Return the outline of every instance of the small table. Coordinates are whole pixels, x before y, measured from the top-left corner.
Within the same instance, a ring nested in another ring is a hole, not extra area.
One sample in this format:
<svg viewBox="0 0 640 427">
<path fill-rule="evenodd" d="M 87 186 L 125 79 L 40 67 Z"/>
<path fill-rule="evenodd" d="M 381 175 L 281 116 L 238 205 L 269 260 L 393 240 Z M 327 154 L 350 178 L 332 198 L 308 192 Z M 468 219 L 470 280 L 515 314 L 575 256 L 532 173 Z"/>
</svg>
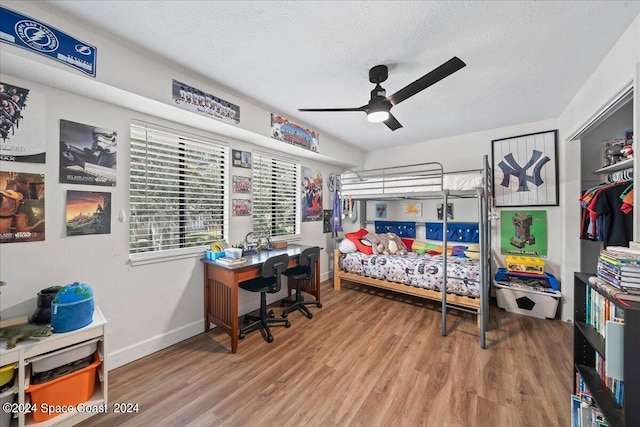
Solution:
<svg viewBox="0 0 640 427">
<path fill-rule="evenodd" d="M 252 255 L 245 255 L 246 263 L 236 266 L 227 266 L 205 259 L 201 260 L 205 265 L 204 286 L 204 311 L 205 333 L 209 330 L 212 322 L 231 337 L 232 353 L 237 353 L 239 328 L 238 323 L 238 283 L 261 276 L 262 265 L 268 258 L 285 253 L 289 256 L 288 268 L 298 265 L 299 254 L 309 246 L 290 244 L 287 248 L 283 249 L 264 250 Z M 320 263 L 317 261 L 313 280 L 303 283 L 303 290 L 315 297 L 316 301 L 320 301 Z M 295 287 L 295 280 L 288 279 L 288 286 L 290 293 Z"/>
</svg>

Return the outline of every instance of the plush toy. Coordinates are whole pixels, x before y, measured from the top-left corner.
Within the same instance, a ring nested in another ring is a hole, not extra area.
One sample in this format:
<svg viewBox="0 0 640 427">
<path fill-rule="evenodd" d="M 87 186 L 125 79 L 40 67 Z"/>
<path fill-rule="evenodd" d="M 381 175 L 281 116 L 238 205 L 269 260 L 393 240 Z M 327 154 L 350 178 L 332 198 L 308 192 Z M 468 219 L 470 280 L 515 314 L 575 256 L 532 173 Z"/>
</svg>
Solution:
<svg viewBox="0 0 640 427">
<path fill-rule="evenodd" d="M 406 247 L 400 238 L 394 233 L 377 234 L 369 232 L 364 238 L 372 244 L 373 254 L 383 254 L 406 255 L 407 251 Z"/>
</svg>

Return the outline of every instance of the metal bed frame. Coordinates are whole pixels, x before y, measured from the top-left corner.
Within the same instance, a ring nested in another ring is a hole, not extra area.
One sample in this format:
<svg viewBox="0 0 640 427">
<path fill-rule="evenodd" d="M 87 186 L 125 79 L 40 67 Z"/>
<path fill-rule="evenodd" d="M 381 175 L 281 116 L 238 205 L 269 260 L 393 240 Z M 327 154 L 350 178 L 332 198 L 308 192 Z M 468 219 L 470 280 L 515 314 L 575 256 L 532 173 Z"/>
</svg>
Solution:
<svg viewBox="0 0 640 427">
<path fill-rule="evenodd" d="M 368 222 L 366 218 L 366 201 L 420 200 L 431 199 L 441 199 L 445 207 L 449 198 L 477 198 L 478 202 L 480 263 L 480 296 L 478 301 L 472 298 L 453 295 L 448 296 L 446 292 L 425 290 L 341 271 L 339 267 L 340 259 L 334 236 L 334 289 L 339 290 L 342 279 L 430 299 L 440 299 L 442 308 L 442 336 L 447 335 L 446 321 L 447 307 L 473 313 L 479 316 L 478 320 L 480 331 L 480 347 L 486 349 L 486 338 L 490 275 L 490 257 L 491 239 L 489 219 L 489 200 L 492 193 L 492 176 L 488 156 L 484 155 L 482 169 L 452 172 L 445 174 L 441 163 L 435 162 L 360 171 L 347 171 L 340 176 L 336 183 L 341 198 L 349 196 L 352 200 L 364 202 L 364 206 L 360 206 L 360 223 L 363 228 Z M 444 179 L 447 174 L 476 173 L 482 174 L 482 185 L 468 190 L 450 190 L 445 188 Z M 447 269 L 443 267 L 443 288 L 446 289 L 447 277 Z M 447 248 L 447 233 L 443 231 L 442 248 Z M 443 230 L 447 230 L 447 214 L 441 221 Z M 447 251 L 443 251 L 443 265 L 447 264 Z"/>
</svg>

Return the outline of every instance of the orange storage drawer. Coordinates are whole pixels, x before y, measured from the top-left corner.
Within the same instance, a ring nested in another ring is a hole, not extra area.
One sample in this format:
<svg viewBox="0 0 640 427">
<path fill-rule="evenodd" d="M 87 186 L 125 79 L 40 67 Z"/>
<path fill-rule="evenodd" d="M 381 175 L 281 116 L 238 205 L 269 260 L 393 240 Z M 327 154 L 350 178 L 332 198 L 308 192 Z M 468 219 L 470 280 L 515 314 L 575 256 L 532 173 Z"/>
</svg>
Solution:
<svg viewBox="0 0 640 427">
<path fill-rule="evenodd" d="M 63 407 L 75 406 L 81 403 L 86 402 L 92 398 L 94 392 L 97 368 L 101 362 L 96 351 L 94 363 L 82 369 L 41 384 L 31 385 L 24 391 L 31 394 L 31 402 L 37 410 L 32 412 L 33 420 L 37 422 L 45 421 L 67 411 L 60 412 L 50 411 L 56 407 Z M 49 412 L 43 410 L 43 408 L 47 408 Z"/>
</svg>

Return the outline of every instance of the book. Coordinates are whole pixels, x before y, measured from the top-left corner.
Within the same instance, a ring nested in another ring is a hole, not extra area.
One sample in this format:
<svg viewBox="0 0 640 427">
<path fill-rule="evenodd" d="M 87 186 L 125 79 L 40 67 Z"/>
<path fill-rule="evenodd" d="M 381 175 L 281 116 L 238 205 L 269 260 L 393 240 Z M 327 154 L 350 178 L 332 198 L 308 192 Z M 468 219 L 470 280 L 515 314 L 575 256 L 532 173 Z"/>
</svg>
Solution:
<svg viewBox="0 0 640 427">
<path fill-rule="evenodd" d="M 609 259 L 601 256 L 599 260 L 598 259 L 598 264 L 603 265 L 619 273 L 627 273 L 631 276 L 640 276 L 640 265 L 636 266 L 628 264 L 617 264 Z"/>
<path fill-rule="evenodd" d="M 242 258 L 233 258 L 225 256 L 219 258 L 215 260 L 215 262 L 224 265 L 229 266 L 242 264 L 246 262 L 246 258 L 240 257 Z"/>
<path fill-rule="evenodd" d="M 640 293 L 633 293 L 627 292 L 623 289 L 619 288 L 600 277 L 593 276 L 588 279 L 591 285 L 595 288 L 603 292 L 622 303 L 628 306 L 629 304 L 626 302 L 640 302 Z"/>
</svg>

